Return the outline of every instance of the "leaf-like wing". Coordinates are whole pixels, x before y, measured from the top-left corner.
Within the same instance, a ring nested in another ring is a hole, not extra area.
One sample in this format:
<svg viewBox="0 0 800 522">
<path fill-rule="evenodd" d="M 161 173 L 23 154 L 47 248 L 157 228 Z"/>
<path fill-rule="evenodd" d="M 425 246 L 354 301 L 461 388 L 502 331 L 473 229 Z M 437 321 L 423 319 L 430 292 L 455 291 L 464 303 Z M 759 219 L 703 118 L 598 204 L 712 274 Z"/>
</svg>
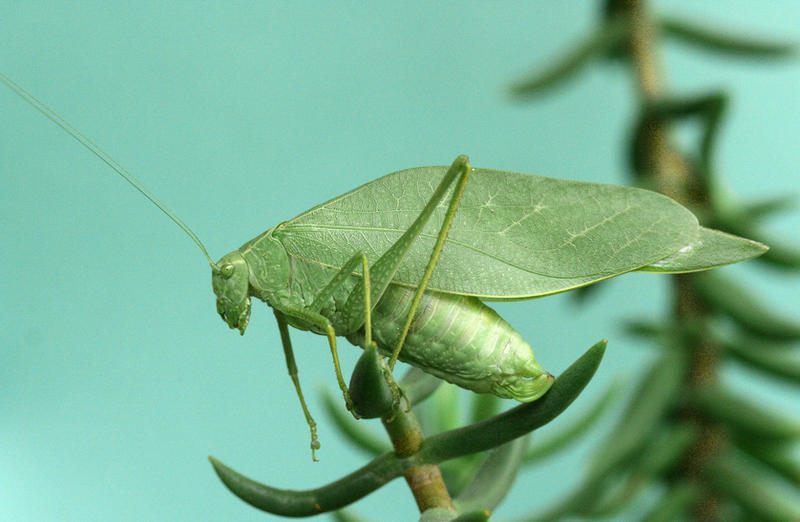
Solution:
<svg viewBox="0 0 800 522">
<path fill-rule="evenodd" d="M 672 273 L 681 273 L 701 271 L 747 260 L 761 255 L 769 249 L 761 243 L 704 227 L 699 227 L 697 237 L 690 243 L 682 247 L 676 252 L 667 257 L 638 269 L 643 272 Z"/>
<path fill-rule="evenodd" d="M 699 226 L 693 213 L 659 193 L 628 187 L 572 181 L 516 173 L 475 168 L 472 172 L 439 261 L 428 287 L 432 290 L 498 299 L 530 298 L 565 291 L 649 265 L 676 252 L 695 238 Z M 364 251 L 371 263 L 378 259 L 417 217 L 446 171 L 446 167 L 420 167 L 390 174 L 316 207 L 277 227 L 273 233 L 292 255 L 326 266 L 340 268 L 355 252 Z M 404 260 L 394 281 L 414 287 L 423 273 L 447 207 L 448 195 L 438 208 Z"/>
</svg>

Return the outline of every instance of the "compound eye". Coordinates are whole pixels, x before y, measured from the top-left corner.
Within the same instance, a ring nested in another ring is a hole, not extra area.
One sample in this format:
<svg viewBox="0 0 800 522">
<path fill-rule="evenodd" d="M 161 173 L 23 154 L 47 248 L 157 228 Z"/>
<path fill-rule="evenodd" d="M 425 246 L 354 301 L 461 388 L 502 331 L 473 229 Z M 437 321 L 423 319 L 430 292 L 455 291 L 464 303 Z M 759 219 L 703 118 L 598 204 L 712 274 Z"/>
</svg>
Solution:
<svg viewBox="0 0 800 522">
<path fill-rule="evenodd" d="M 230 278 L 233 274 L 234 270 L 234 265 L 232 264 L 225 264 L 221 269 L 222 274 L 225 279 L 226 279 Z"/>
</svg>

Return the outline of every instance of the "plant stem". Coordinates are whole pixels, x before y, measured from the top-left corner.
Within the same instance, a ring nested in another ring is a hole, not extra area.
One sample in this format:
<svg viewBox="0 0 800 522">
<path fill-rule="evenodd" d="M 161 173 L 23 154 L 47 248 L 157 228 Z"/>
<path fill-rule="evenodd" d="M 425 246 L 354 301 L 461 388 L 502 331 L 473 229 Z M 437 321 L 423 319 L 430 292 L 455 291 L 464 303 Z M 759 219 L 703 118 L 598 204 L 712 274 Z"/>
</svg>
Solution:
<svg viewBox="0 0 800 522">
<path fill-rule="evenodd" d="M 649 130 L 645 153 L 645 168 L 656 189 L 684 205 L 697 206 L 708 200 L 708 195 L 697 181 L 690 163 L 669 142 L 669 126 L 664 120 L 653 122 Z M 691 388 L 708 386 L 714 382 L 721 348 L 704 331 L 704 318 L 708 316 L 709 311 L 690 284 L 692 274 L 673 276 L 675 299 L 674 310 L 680 322 L 699 325 L 699 332 L 690 336 L 685 342 L 690 352 L 690 365 L 685 378 L 687 386 Z M 665 96 L 664 75 L 657 54 L 658 30 L 651 20 L 644 0 L 627 0 L 626 5 L 633 25 L 629 51 L 631 62 L 636 75 L 636 82 L 642 104 L 648 104 L 662 100 Z M 708 463 L 725 446 L 725 436 L 719 427 L 701 413 L 693 409 L 686 409 L 680 413 L 697 427 L 700 434 L 697 444 L 686 453 L 687 457 L 675 478 L 677 482 L 700 479 Z M 702 520 L 714 520 L 719 513 L 719 498 L 714 496 L 703 496 L 694 507 L 694 516 Z"/>
<path fill-rule="evenodd" d="M 656 51 L 658 40 L 658 28 L 653 24 L 643 0 L 627 0 L 632 26 L 630 45 L 631 62 L 636 74 L 636 83 L 642 104 L 654 103 L 664 97 L 664 74 Z M 658 191 L 684 204 L 688 203 L 691 172 L 685 159 L 670 146 L 667 125 L 660 121 L 652 123 L 648 133 L 648 146 L 646 155 L 646 167 Z"/>
<path fill-rule="evenodd" d="M 444 482 L 438 464 L 422 464 L 410 468 L 404 475 L 421 513 L 436 506 L 454 510 L 452 500 Z M 382 422 L 391 440 L 397 456 L 403 458 L 412 456 L 420 450 L 424 439 L 421 428 L 411 409 L 403 398 L 403 404 L 395 410 L 391 418 L 383 418 Z"/>
</svg>

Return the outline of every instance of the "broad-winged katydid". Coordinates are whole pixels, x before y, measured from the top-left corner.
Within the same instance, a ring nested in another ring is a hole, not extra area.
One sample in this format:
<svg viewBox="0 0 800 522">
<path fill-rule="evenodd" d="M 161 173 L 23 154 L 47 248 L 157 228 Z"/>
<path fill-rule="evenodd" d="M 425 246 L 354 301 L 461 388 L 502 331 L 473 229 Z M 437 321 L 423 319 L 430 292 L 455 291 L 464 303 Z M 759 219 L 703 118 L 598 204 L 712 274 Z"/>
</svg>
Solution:
<svg viewBox="0 0 800 522">
<path fill-rule="evenodd" d="M 214 262 L 195 233 L 107 154 L 17 84 L 0 73 L 1 81 L 86 147 L 155 204 L 193 239 L 210 263 L 218 313 L 229 327 L 245 333 L 253 296 L 273 307 L 291 376 L 311 430 L 312 450 L 318 449 L 315 424 L 302 398 L 289 335 L 289 326 L 327 336 L 337 379 L 349 407 L 348 393 L 338 361 L 336 337 L 343 337 L 362 348 L 374 342 L 391 361 L 402 360 L 466 389 L 529 402 L 543 396 L 554 380 L 535 360 L 530 345 L 483 301 L 528 299 L 563 292 L 636 270 L 673 273 L 702 270 L 754 257 L 764 252 L 763 245 L 701 227 L 692 213 L 664 195 L 636 188 L 572 181 L 472 167 L 466 156 L 459 156 L 449 167 L 417 167 L 384 176 L 279 224 Z"/>
</svg>

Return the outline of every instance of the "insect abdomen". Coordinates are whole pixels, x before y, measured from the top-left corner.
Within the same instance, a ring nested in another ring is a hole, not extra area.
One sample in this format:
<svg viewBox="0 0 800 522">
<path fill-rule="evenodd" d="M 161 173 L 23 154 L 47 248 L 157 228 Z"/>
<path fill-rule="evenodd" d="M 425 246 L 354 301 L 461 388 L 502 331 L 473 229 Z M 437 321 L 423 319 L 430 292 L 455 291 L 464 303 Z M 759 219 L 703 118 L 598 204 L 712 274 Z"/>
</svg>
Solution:
<svg viewBox="0 0 800 522">
<path fill-rule="evenodd" d="M 531 348 L 513 328 L 493 310 L 474 297 L 440 293 L 425 293 L 399 357 L 403 361 L 418 367 L 449 382 L 474 391 L 527 402 L 537 399 L 550 387 L 554 378 L 542 369 L 536 361 Z M 383 353 L 390 354 L 398 342 L 415 290 L 391 284 L 373 311 L 373 337 Z M 363 346 L 363 330 L 347 338 L 352 342 Z"/>
</svg>

